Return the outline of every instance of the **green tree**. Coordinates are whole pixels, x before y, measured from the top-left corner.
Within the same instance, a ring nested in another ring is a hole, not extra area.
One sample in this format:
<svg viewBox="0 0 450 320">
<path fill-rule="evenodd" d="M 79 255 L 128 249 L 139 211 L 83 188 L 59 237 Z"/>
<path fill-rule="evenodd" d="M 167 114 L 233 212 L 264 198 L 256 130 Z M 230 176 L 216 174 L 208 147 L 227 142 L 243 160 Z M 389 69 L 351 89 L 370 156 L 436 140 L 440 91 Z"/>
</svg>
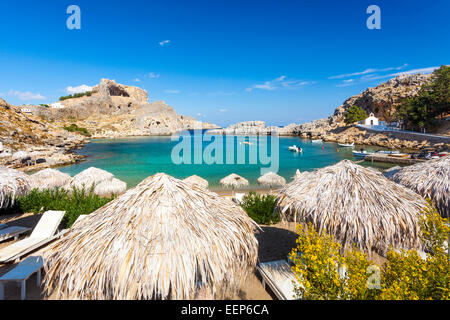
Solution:
<svg viewBox="0 0 450 320">
<path fill-rule="evenodd" d="M 367 118 L 367 114 L 365 110 L 360 107 L 353 105 L 347 111 L 345 115 L 345 123 L 348 124 L 349 124 L 363 120 Z"/>
</svg>

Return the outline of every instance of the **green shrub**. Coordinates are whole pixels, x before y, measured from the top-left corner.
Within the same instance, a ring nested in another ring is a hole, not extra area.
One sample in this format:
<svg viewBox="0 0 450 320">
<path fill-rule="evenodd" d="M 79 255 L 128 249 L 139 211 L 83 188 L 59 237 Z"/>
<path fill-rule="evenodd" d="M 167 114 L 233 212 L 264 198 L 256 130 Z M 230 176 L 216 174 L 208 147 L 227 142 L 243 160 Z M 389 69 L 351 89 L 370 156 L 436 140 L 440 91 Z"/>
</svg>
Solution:
<svg viewBox="0 0 450 320">
<path fill-rule="evenodd" d="M 367 114 L 365 110 L 360 107 L 354 105 L 350 107 L 345 114 L 345 123 L 348 124 L 354 123 L 365 119 L 367 118 Z"/>
<path fill-rule="evenodd" d="M 304 299 L 373 300 L 450 300 L 450 271 L 447 253 L 448 246 L 443 243 L 450 229 L 446 224 L 447 220 L 442 218 L 436 210 L 430 204 L 420 221 L 420 227 L 423 233 L 422 239 L 430 250 L 426 259 L 422 259 L 416 250 L 389 250 L 386 257 L 388 262 L 378 266 L 373 263 L 365 253 L 361 252 L 355 247 L 341 254 L 341 245 L 330 235 L 325 232 L 320 235 L 310 223 L 307 227 L 299 225 L 297 247 L 292 250 L 290 258 L 294 263 L 292 270 L 296 278 L 295 289 L 296 295 Z M 346 276 L 340 276 L 338 267 L 346 267 Z M 376 284 L 371 288 L 369 284 Z"/>
<path fill-rule="evenodd" d="M 71 124 L 70 126 L 66 127 L 64 127 L 64 129 L 70 132 L 77 132 L 85 136 L 89 137 L 90 135 L 90 134 L 86 128 L 80 127 L 79 127 L 75 124 Z"/>
<path fill-rule="evenodd" d="M 63 96 L 58 99 L 61 101 L 63 101 L 69 99 L 75 98 L 79 98 L 85 96 L 91 96 L 92 94 L 92 92 L 90 91 L 89 91 L 82 93 L 78 93 L 71 95 Z"/>
<path fill-rule="evenodd" d="M 281 220 L 278 212 L 274 212 L 276 204 L 276 197 L 272 195 L 259 195 L 254 192 L 250 192 L 247 196 L 244 197 L 241 205 L 243 208 L 252 219 L 259 224 L 265 224 L 267 225 L 276 223 Z"/>
<path fill-rule="evenodd" d="M 114 197 L 106 198 L 102 198 L 94 193 L 92 187 L 89 191 L 73 188 L 72 192 L 58 188 L 50 190 L 46 190 L 40 191 L 35 189 L 26 195 L 19 198 L 15 201 L 22 212 L 42 213 L 49 210 L 66 211 L 63 221 L 66 228 L 70 227 L 80 215 L 90 214 L 114 199 Z"/>
</svg>

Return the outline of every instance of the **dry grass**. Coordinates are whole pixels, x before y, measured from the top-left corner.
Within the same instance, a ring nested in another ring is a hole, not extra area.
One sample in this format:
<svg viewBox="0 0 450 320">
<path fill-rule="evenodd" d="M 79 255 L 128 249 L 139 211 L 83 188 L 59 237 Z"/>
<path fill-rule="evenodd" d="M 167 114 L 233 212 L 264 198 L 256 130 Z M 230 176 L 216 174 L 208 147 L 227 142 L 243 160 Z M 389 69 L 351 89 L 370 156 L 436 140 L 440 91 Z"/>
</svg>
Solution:
<svg viewBox="0 0 450 320">
<path fill-rule="evenodd" d="M 446 218 L 450 217 L 450 156 L 448 156 L 443 158 L 420 163 L 403 168 L 396 173 L 392 178 L 392 180 L 405 186 L 413 190 L 426 198 L 430 198 L 442 217 Z"/>
<path fill-rule="evenodd" d="M 60 240 L 49 247 L 45 254 L 45 289 L 50 295 L 53 291 L 58 299 L 188 299 L 194 297 L 197 285 L 202 282 L 207 284 L 213 291 L 217 299 L 233 292 L 256 265 L 258 253 L 258 243 L 253 233 L 259 228 L 240 207 L 216 194 L 191 185 L 164 174 L 156 174 L 79 222 Z"/>
<path fill-rule="evenodd" d="M 70 175 L 61 172 L 57 170 L 48 168 L 31 175 L 32 186 L 33 190 L 35 188 L 41 191 L 48 189 L 53 189 L 57 187 L 62 187 L 69 183 L 71 179 Z"/>
<path fill-rule="evenodd" d="M 9 206 L 13 204 L 16 197 L 24 195 L 30 190 L 31 186 L 31 180 L 29 176 L 24 173 L 20 171 L 0 166 L 0 208 L 4 208 Z"/>
<path fill-rule="evenodd" d="M 355 244 L 361 249 L 369 253 L 373 250 L 384 256 L 390 245 L 396 248 L 413 248 L 422 249 L 420 238 L 419 215 L 426 206 L 426 201 L 414 192 L 385 178 L 382 174 L 362 167 L 348 160 L 344 160 L 337 164 L 309 173 L 303 173 L 281 191 L 278 200 L 277 208 L 283 218 L 312 224 L 319 233 L 327 232 L 333 235 L 343 245 L 343 250 Z"/>
</svg>

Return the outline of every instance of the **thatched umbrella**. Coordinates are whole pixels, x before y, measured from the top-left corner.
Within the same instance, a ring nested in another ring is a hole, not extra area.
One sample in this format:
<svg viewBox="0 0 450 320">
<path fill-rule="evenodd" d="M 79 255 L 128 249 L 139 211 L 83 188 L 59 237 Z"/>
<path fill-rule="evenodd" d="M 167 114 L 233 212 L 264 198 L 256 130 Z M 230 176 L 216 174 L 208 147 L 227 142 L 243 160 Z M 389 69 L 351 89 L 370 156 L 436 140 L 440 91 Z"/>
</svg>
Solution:
<svg viewBox="0 0 450 320">
<path fill-rule="evenodd" d="M 195 185 L 201 188 L 206 189 L 210 186 L 209 185 L 208 181 L 196 175 L 194 175 L 182 180 L 193 185 Z"/>
<path fill-rule="evenodd" d="M 302 175 L 284 188 L 280 193 L 277 204 L 277 208 L 283 218 L 312 224 L 319 233 L 328 232 L 341 242 L 343 251 L 354 244 L 363 250 L 370 253 L 374 250 L 383 255 L 390 246 L 397 248 L 413 248 L 422 249 L 420 238 L 419 216 L 426 205 L 424 199 L 410 190 L 385 178 L 381 173 L 367 169 L 348 160 L 344 160 L 335 165 L 320 169 L 314 172 Z"/>
<path fill-rule="evenodd" d="M 91 167 L 74 176 L 70 182 L 65 188 L 71 189 L 74 187 L 78 189 L 86 188 L 84 190 L 89 190 L 92 186 L 96 186 L 102 182 L 106 181 L 110 181 L 110 182 L 114 179 L 114 175 L 104 170 L 92 167 Z"/>
<path fill-rule="evenodd" d="M 157 174 L 150 177 L 73 226 L 63 238 L 51 246 L 44 254 L 46 276 L 44 280 L 46 292 L 50 294 L 55 291 L 57 299 L 188 299 L 194 296 L 197 286 L 204 283 L 212 290 L 216 298 L 233 291 L 246 276 L 248 271 L 253 270 L 257 261 L 258 243 L 253 233 L 259 228 L 239 206 L 213 193 L 164 174 Z"/>
<path fill-rule="evenodd" d="M 269 172 L 257 179 L 258 184 L 263 186 L 267 186 L 271 188 L 275 186 L 282 186 L 286 185 L 286 179 L 278 175 L 273 172 Z"/>
<path fill-rule="evenodd" d="M 402 168 L 392 178 L 392 180 L 405 186 L 413 190 L 426 198 L 430 198 L 442 217 L 450 217 L 450 155 L 442 158 L 434 160 L 430 160 L 423 163 L 418 163 L 414 165 Z"/>
<path fill-rule="evenodd" d="M 54 169 L 47 168 L 38 172 L 30 176 L 32 183 L 32 188 L 36 188 L 40 190 L 53 189 L 58 187 L 62 187 L 68 184 L 71 179 L 70 175 L 66 174 Z"/>
<path fill-rule="evenodd" d="M 120 195 L 126 192 L 127 188 L 127 184 L 124 182 L 118 179 L 114 178 L 113 180 L 109 181 L 104 181 L 96 185 L 94 189 L 94 193 L 102 197 L 105 197 L 115 195 L 115 196 Z"/>
<path fill-rule="evenodd" d="M 0 208 L 4 208 L 9 206 L 13 204 L 16 197 L 24 195 L 27 193 L 31 186 L 31 181 L 30 177 L 26 174 L 20 171 L 0 166 Z"/>
<path fill-rule="evenodd" d="M 249 185 L 249 181 L 242 177 L 238 175 L 233 173 L 226 177 L 221 180 L 220 183 L 223 187 L 232 187 L 233 189 L 238 188 L 244 187 Z"/>
</svg>

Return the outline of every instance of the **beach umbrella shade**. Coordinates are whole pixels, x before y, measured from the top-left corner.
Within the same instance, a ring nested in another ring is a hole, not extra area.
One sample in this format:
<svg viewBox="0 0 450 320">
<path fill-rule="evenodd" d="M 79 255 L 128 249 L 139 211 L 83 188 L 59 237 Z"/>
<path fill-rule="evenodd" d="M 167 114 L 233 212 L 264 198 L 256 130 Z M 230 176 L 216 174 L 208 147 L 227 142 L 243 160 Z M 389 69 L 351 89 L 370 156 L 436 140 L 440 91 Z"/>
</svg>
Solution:
<svg viewBox="0 0 450 320">
<path fill-rule="evenodd" d="M 26 174 L 20 171 L 0 166 L 0 208 L 5 208 L 9 206 L 14 204 L 14 201 L 17 197 L 25 195 L 30 189 L 32 183 L 30 177 Z"/>
<path fill-rule="evenodd" d="M 321 234 L 326 231 L 341 243 L 342 252 L 354 245 L 371 254 L 373 250 L 383 256 L 391 245 L 397 249 L 403 248 L 407 249 L 414 248 L 421 250 L 423 246 L 420 237 L 419 217 L 427 205 L 426 201 L 414 192 L 385 178 L 381 173 L 370 170 L 356 164 L 349 160 L 344 160 L 335 165 L 320 169 L 300 176 L 282 190 L 277 200 L 277 209 L 284 220 L 292 220 L 310 224 Z"/>
<path fill-rule="evenodd" d="M 450 217 L 450 155 L 442 158 L 419 163 L 403 168 L 393 175 L 392 180 L 415 191 L 416 192 L 426 198 L 430 198 L 436 208 L 442 217 L 446 218 Z"/>
<path fill-rule="evenodd" d="M 220 183 L 223 187 L 231 187 L 234 189 L 240 188 L 243 187 L 250 185 L 249 184 L 248 180 L 238 175 L 233 173 L 226 177 L 221 180 Z"/>
<path fill-rule="evenodd" d="M 113 195 L 117 196 L 122 194 L 126 192 L 127 188 L 127 184 L 124 182 L 118 179 L 114 178 L 113 180 L 109 181 L 104 181 L 96 185 L 94 189 L 94 194 L 96 194 L 102 197 L 108 197 Z"/>
<path fill-rule="evenodd" d="M 211 192 L 164 174 L 157 174 L 150 177 L 73 226 L 65 236 L 50 246 L 44 253 L 44 266 L 46 274 L 44 281 L 45 291 L 49 294 L 55 293 L 58 299 L 191 299 L 199 286 L 207 285 L 217 299 L 235 291 L 250 271 L 254 270 L 257 261 L 258 243 L 254 233 L 260 228 L 238 205 Z"/>
<path fill-rule="evenodd" d="M 263 186 L 267 186 L 271 188 L 273 187 L 282 186 L 286 185 L 286 179 L 278 175 L 273 172 L 269 172 L 257 179 L 258 184 Z"/>
<path fill-rule="evenodd" d="M 31 188 L 40 190 L 40 191 L 48 189 L 53 189 L 58 187 L 62 187 L 68 184 L 71 180 L 70 175 L 66 174 L 54 169 L 47 168 L 36 173 L 30 176 L 32 183 Z"/>
<path fill-rule="evenodd" d="M 111 182 L 114 178 L 113 174 L 101 169 L 91 167 L 74 176 L 70 182 L 66 187 L 66 188 L 70 190 L 74 187 L 78 189 L 84 188 L 87 192 L 90 188 L 94 187 L 102 182 L 108 181 Z"/>
<path fill-rule="evenodd" d="M 209 185 L 208 181 L 196 175 L 193 175 L 183 180 L 186 182 L 191 184 L 196 185 L 201 188 L 206 189 L 207 189 Z"/>
<path fill-rule="evenodd" d="M 27 152 L 23 151 L 17 151 L 19 152 L 15 152 L 12 156 L 12 159 L 15 160 L 20 160 L 28 158 L 30 156 Z"/>
</svg>

